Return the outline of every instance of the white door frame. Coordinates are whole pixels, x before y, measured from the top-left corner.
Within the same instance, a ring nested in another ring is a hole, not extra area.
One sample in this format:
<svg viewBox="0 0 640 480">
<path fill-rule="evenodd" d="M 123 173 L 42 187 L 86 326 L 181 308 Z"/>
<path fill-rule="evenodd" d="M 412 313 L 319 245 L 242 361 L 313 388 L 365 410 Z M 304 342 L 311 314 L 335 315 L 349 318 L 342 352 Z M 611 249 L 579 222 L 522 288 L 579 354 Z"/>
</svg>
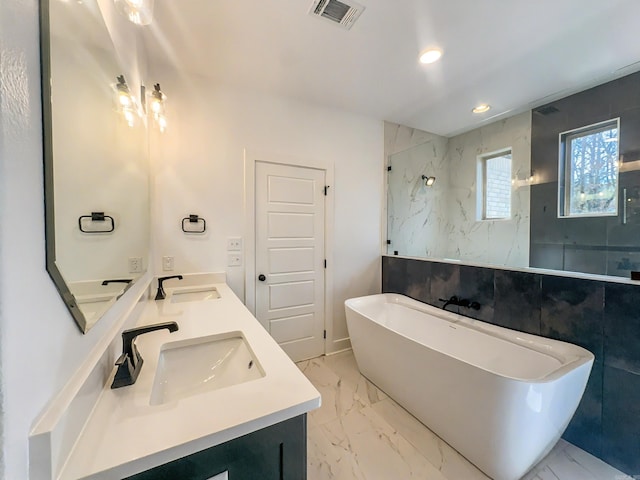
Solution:
<svg viewBox="0 0 640 480">
<path fill-rule="evenodd" d="M 263 152 L 244 148 L 244 152 L 245 228 L 245 306 L 255 315 L 256 296 L 255 285 L 256 271 L 255 267 L 256 255 L 256 246 L 255 237 L 256 233 L 255 218 L 255 178 L 256 162 L 311 168 L 325 171 L 325 181 L 329 188 L 325 203 L 324 233 L 325 255 L 327 266 L 325 270 L 324 328 L 327 333 L 324 343 L 324 353 L 327 354 L 327 345 L 333 342 L 333 244 L 334 232 L 334 168 L 333 163 L 310 158 L 301 158 L 270 152 Z"/>
</svg>

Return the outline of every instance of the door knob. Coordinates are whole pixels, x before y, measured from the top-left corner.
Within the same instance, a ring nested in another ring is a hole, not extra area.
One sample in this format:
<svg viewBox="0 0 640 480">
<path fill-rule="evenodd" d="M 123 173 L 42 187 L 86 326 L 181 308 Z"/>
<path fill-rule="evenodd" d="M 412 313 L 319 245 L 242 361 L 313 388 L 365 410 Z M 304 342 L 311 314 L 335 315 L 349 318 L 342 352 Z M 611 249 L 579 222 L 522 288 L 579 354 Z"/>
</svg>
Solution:
<svg viewBox="0 0 640 480">
<path fill-rule="evenodd" d="M 261 274 L 258 276 L 258 280 L 264 282 L 266 280 L 266 276 L 263 274 Z"/>
</svg>

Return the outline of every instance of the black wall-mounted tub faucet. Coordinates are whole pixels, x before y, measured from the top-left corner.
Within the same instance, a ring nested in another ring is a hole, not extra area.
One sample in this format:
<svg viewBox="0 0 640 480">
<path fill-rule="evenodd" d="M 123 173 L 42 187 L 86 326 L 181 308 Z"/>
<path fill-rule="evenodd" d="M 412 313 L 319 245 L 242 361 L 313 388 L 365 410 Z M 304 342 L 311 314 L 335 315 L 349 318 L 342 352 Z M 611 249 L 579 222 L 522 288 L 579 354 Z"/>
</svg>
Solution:
<svg viewBox="0 0 640 480">
<path fill-rule="evenodd" d="M 160 300 L 165 299 L 166 295 L 166 294 L 163 287 L 163 282 L 166 280 L 172 279 L 176 278 L 176 279 L 180 280 L 184 279 L 182 275 L 176 275 L 172 276 L 158 277 L 158 288 L 157 293 L 155 297 L 155 300 Z"/>
<path fill-rule="evenodd" d="M 143 360 L 134 342 L 135 338 L 139 335 L 162 329 L 167 329 L 171 332 L 177 331 L 179 327 L 175 321 L 154 324 L 130 329 L 122 331 L 123 347 L 123 352 L 116 362 L 117 370 L 111 386 L 112 389 L 118 388 L 134 384 L 140 372 L 143 362 Z"/>
<path fill-rule="evenodd" d="M 452 304 L 459 306 L 476 310 L 479 310 L 481 306 L 478 302 L 474 301 L 470 301 L 469 299 L 460 298 L 454 295 L 449 298 L 448 300 L 440 298 L 439 300 L 445 302 L 441 309 L 445 310 L 447 306 Z"/>
</svg>

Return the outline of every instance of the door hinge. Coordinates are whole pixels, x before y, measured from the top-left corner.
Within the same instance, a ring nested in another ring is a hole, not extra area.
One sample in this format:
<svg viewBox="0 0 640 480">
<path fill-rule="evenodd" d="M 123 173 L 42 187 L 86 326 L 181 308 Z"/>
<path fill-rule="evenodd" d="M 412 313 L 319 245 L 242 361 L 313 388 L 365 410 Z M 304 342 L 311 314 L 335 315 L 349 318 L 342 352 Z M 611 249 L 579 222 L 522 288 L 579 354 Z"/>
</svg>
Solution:
<svg viewBox="0 0 640 480">
<path fill-rule="evenodd" d="M 388 172 L 392 171 L 392 167 L 390 164 L 388 167 L 387 165 L 387 170 Z"/>
<path fill-rule="evenodd" d="M 324 259 L 324 267 L 326 270 L 327 266 L 327 261 L 328 260 Z"/>
<path fill-rule="evenodd" d="M 391 240 L 389 239 L 387 239 L 386 243 L 388 244 L 386 245 L 391 245 Z"/>
<path fill-rule="evenodd" d="M 331 187 L 327 185 L 328 186 L 324 186 L 324 196 L 327 196 L 328 192 L 328 189 Z"/>
<path fill-rule="evenodd" d="M 323 338 L 326 339 L 327 337 L 327 333 L 325 329 L 323 332 Z"/>
</svg>

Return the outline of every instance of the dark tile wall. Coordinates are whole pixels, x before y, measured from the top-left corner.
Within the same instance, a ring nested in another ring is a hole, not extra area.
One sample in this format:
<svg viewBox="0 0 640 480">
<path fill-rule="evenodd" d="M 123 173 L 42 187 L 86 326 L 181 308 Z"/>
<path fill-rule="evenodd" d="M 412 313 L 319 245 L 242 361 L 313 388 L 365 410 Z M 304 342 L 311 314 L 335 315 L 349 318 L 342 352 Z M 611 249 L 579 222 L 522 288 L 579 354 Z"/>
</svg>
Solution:
<svg viewBox="0 0 640 480">
<path fill-rule="evenodd" d="M 477 311 L 459 308 L 459 313 L 491 323 L 580 345 L 595 354 L 595 361 L 584 396 L 563 438 L 630 475 L 640 475 L 640 285 L 624 284 L 469 266 L 422 260 L 383 256 L 382 261 L 383 292 L 404 294 L 425 303 L 442 306 L 440 299 L 456 295 L 477 301 L 483 306 Z"/>
<path fill-rule="evenodd" d="M 531 186 L 530 247 L 530 266 L 544 268 L 629 277 L 630 270 L 640 270 L 640 249 L 638 242 L 640 231 L 640 201 L 638 189 L 640 182 L 640 172 L 636 170 L 620 172 L 619 215 L 614 217 L 558 218 L 558 167 L 559 133 L 620 117 L 620 137 L 619 152 L 625 165 L 640 159 L 640 72 L 619 79 L 564 98 L 542 107 L 554 106 L 558 111 L 544 116 L 535 109 L 532 114 L 531 153 L 531 165 L 539 182 Z M 632 202 L 624 202 L 624 188 Z M 627 221 L 623 223 L 623 210 L 627 207 Z"/>
</svg>

